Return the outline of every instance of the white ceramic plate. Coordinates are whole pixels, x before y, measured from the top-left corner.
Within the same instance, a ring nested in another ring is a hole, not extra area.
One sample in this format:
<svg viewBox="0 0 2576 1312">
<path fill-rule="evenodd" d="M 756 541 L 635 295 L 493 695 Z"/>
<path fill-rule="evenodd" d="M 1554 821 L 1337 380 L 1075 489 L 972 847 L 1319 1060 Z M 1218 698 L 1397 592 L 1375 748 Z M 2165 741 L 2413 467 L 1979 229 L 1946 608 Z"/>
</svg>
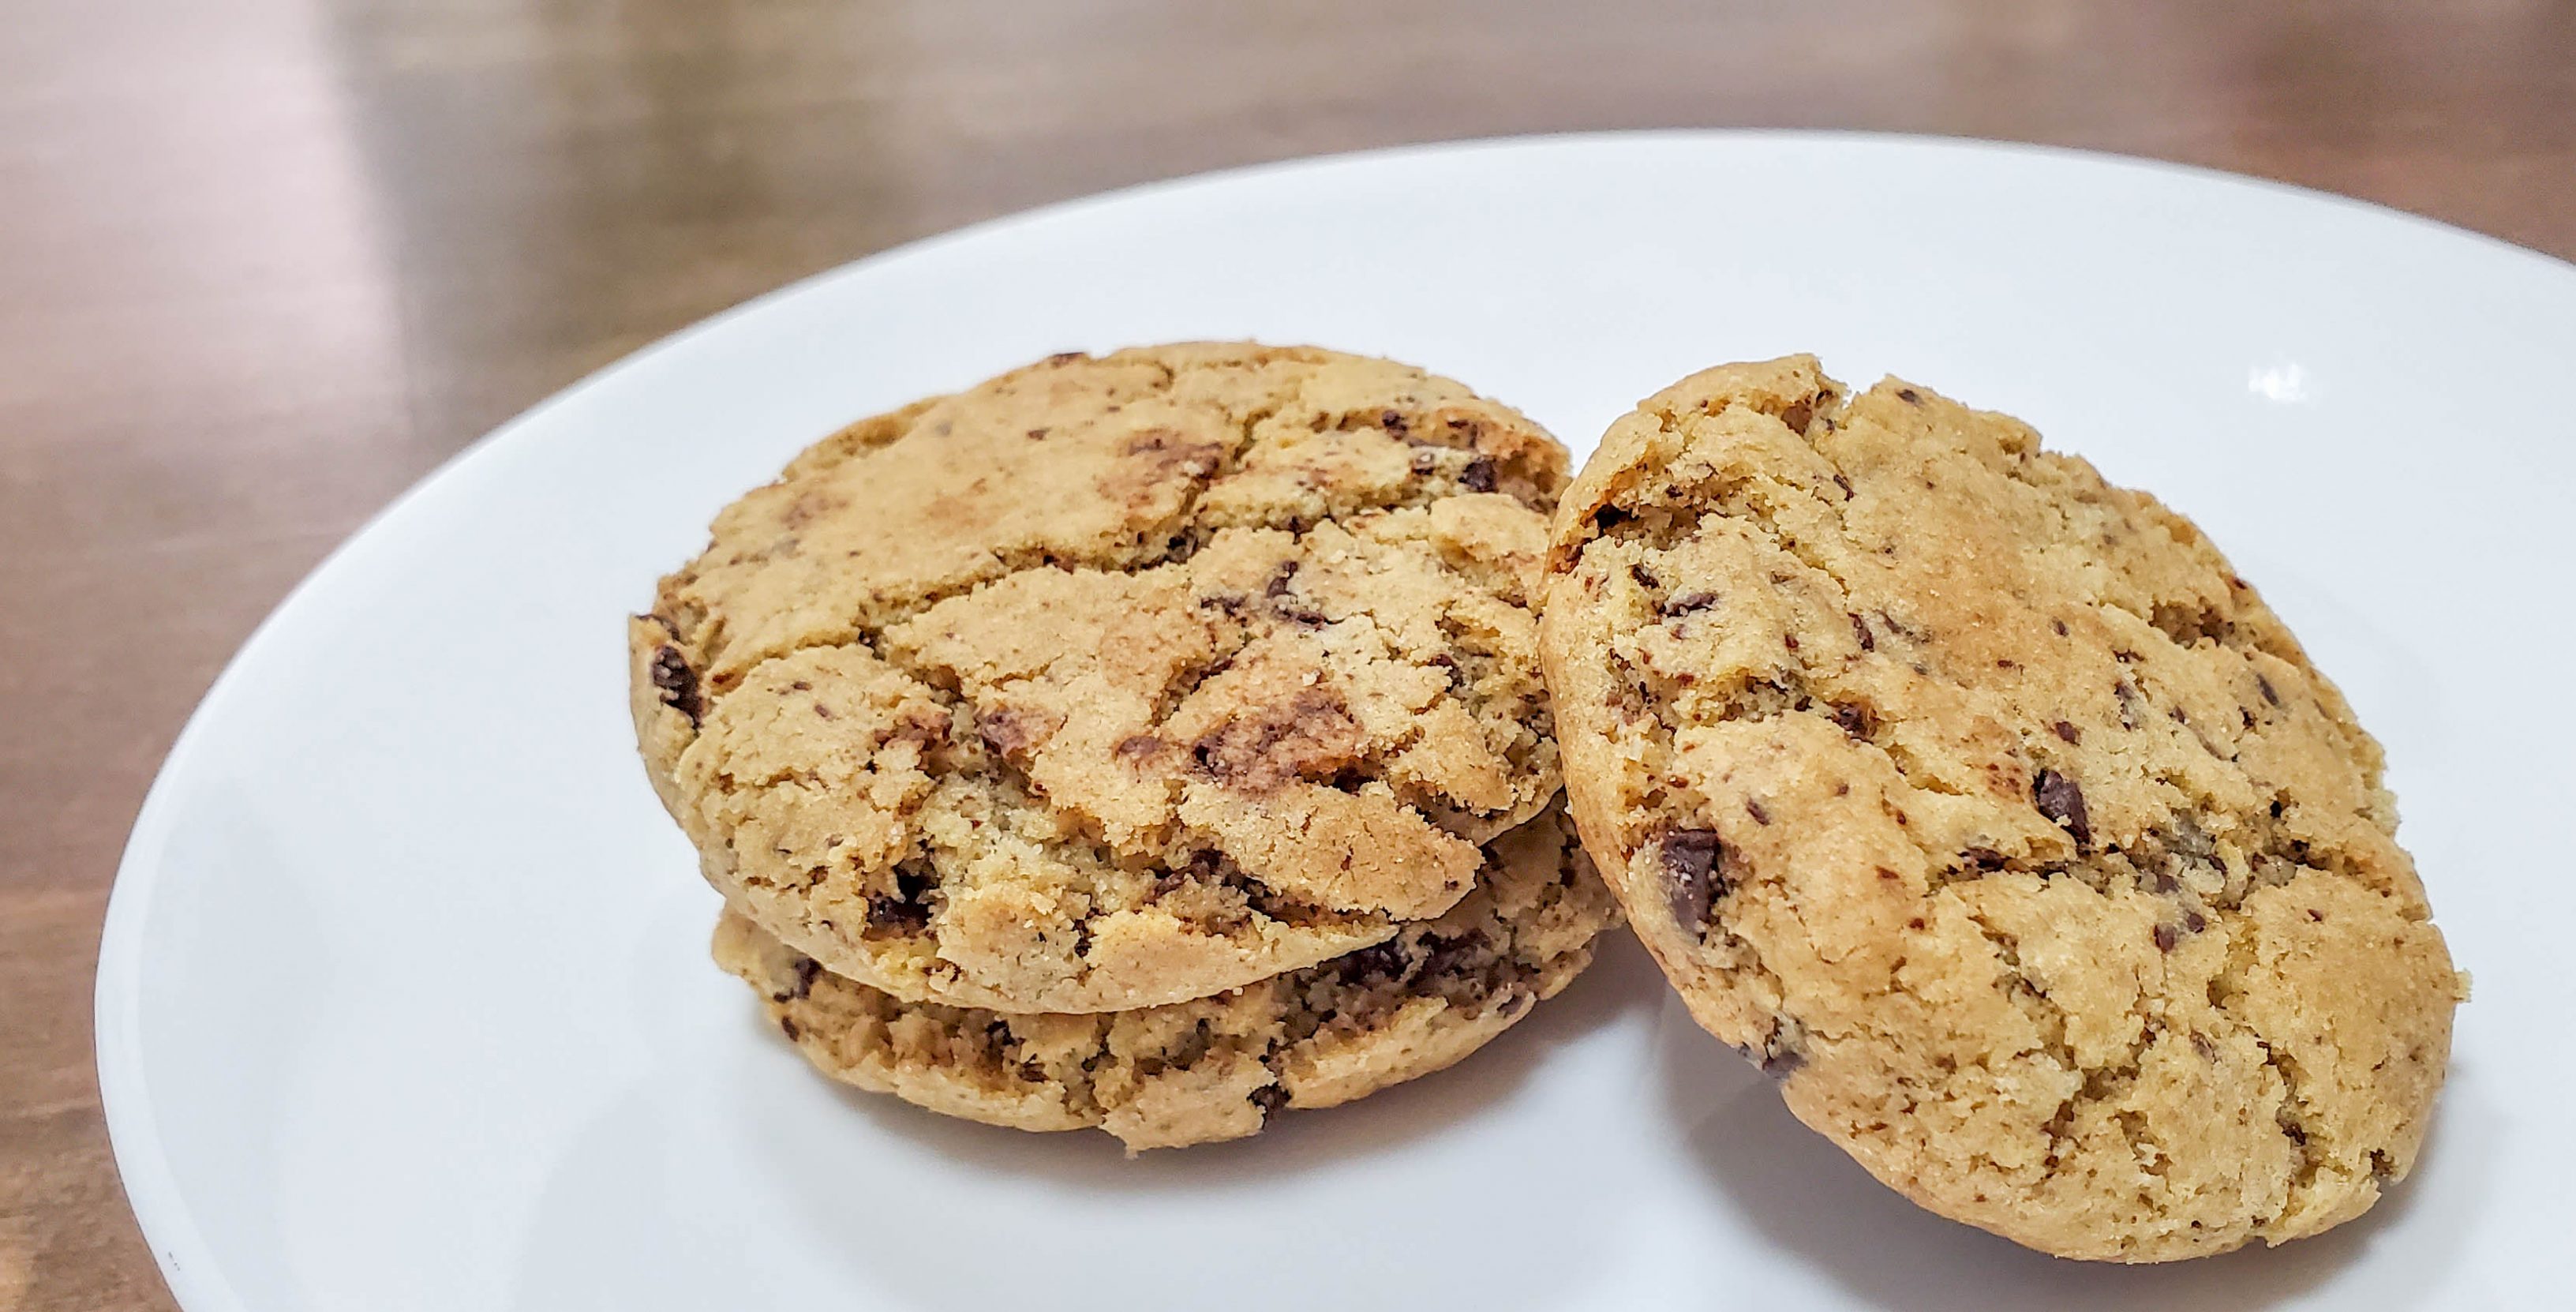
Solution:
<svg viewBox="0 0 2576 1312">
<path fill-rule="evenodd" d="M 124 1180 L 165 1273 L 190 1310 L 547 1308 L 1838 1308 L 2535 1306 L 2576 1284 L 2569 945 L 2576 909 L 2564 834 L 2576 774 L 2564 745 L 2576 416 L 2547 392 L 2576 360 L 2576 269 L 2489 240 L 2355 203 L 2191 170 L 2024 148 L 1849 136 L 1654 134 L 1446 146 L 1261 168 L 1066 205 L 915 245 L 785 290 L 645 351 L 514 421 L 406 497 L 323 566 L 248 644 L 189 725 L 138 820 L 109 913 L 97 998 L 101 1079 Z M 640 776 L 625 712 L 621 617 L 700 543 L 712 512 L 839 423 L 1056 351 L 1212 336 L 1323 344 L 1417 361 L 1521 406 L 1582 451 L 1632 400 L 1703 364 L 1812 348 L 1846 381 L 1898 372 L 2013 414 L 2198 518 L 2289 619 L 2384 741 L 2439 922 L 2478 984 L 2422 1167 L 2366 1220 L 2286 1249 L 2135 1271 L 2054 1262 L 1914 1210 L 1788 1118 L 1768 1085 L 1692 1026 L 1625 940 L 1563 999 L 1455 1070 L 1338 1112 L 1292 1115 L 1254 1141 L 1125 1160 L 1105 1135 L 1033 1136 L 953 1122 L 826 1084 L 758 1022 L 749 994 L 705 959 L 715 900 Z"/>
</svg>

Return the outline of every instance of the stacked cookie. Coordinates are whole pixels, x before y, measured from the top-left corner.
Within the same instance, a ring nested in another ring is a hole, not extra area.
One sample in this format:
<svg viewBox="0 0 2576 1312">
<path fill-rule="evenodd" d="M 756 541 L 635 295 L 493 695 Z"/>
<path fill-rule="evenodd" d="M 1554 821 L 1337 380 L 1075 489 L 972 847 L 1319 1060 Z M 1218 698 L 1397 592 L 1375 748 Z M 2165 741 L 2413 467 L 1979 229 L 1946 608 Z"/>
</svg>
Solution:
<svg viewBox="0 0 2576 1312">
<path fill-rule="evenodd" d="M 1614 424 L 1570 488 L 1564 451 L 1525 418 L 1416 369 L 1323 351 L 1206 345 L 1063 357 L 851 427 L 724 512 L 707 553 L 668 580 L 631 631 L 635 712 L 652 781 L 727 900 L 715 953 L 821 1070 L 950 1114 L 1034 1130 L 1101 1125 L 1135 1148 L 1239 1137 L 1282 1108 L 1327 1106 L 1453 1063 L 1564 987 L 1623 913 L 1699 1024 L 1773 1073 L 1797 1116 L 1924 1207 L 2065 1257 L 2152 1262 L 2313 1234 L 2358 1215 L 2414 1163 L 2447 1062 L 2452 1009 L 2464 992 L 2396 832 L 2379 749 L 2280 621 L 2189 521 L 2040 444 L 2028 427 L 1893 379 L 1855 396 L 1806 357 L 1717 368 L 1680 381 Z"/>
<path fill-rule="evenodd" d="M 758 988 L 783 1031 L 825 1072 L 956 1115 L 1038 1130 L 1100 1124 L 1136 1148 L 1250 1134 L 1279 1108 L 1331 1105 L 1454 1062 L 1565 985 L 1618 914 L 1559 817 L 1557 747 L 1537 664 L 1533 595 L 1566 453 L 1525 418 L 1419 370 L 1324 351 L 1182 345 L 1051 361 L 845 429 L 719 515 L 709 551 L 667 580 L 631 632 L 636 716 L 651 779 L 727 902 L 718 958 Z"/>
</svg>

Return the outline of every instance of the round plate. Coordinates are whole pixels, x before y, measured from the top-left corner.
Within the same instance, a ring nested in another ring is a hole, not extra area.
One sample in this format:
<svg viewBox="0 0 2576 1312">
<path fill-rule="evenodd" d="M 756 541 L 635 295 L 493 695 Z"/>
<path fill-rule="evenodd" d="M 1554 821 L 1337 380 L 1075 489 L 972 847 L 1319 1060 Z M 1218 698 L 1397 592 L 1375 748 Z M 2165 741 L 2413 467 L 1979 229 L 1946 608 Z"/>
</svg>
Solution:
<svg viewBox="0 0 2576 1312">
<path fill-rule="evenodd" d="M 2555 675 L 2576 635 L 2564 522 L 2576 497 L 2576 411 L 2504 403 L 2576 361 L 2576 268 L 2367 205 L 2181 168 L 1987 144 L 1800 134 L 1651 134 L 1441 146 L 1267 167 L 1068 204 L 907 247 L 760 299 L 615 366 L 504 427 L 389 509 L 305 583 L 246 646 L 182 735 L 138 820 L 110 908 L 97 993 L 101 1083 L 124 1181 L 166 1275 L 189 1309 L 832 1308 L 1910 1308 L 2534 1305 L 2576 1282 L 2567 933 L 2576 916 L 2563 827 L 2576 782 Z M 1915 1210 L 1794 1121 L 1748 1065 L 1694 1028 L 1624 939 L 1568 995 L 1456 1069 L 1339 1111 L 1290 1115 L 1254 1141 L 1126 1159 L 1105 1135 L 1034 1136 L 945 1120 L 814 1076 L 705 954 L 716 901 L 642 779 L 625 710 L 622 617 L 701 543 L 712 512 L 840 423 L 1061 350 L 1235 336 L 1387 354 L 1460 378 L 1548 423 L 1580 453 L 1633 400 L 1704 364 L 1814 349 L 1847 382 L 1894 371 L 2033 422 L 2049 439 L 2196 516 L 2285 615 L 2383 740 L 2440 925 L 2477 985 L 2423 1164 L 2364 1220 L 2294 1246 L 2148 1270 L 2057 1263 Z"/>
</svg>

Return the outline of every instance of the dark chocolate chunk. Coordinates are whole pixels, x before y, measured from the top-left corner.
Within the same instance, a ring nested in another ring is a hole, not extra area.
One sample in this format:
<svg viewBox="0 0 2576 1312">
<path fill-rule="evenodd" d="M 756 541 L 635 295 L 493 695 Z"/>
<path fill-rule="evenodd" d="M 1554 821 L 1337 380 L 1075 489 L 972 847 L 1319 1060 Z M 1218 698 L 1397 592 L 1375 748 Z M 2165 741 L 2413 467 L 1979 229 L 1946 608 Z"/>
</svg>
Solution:
<svg viewBox="0 0 2576 1312">
<path fill-rule="evenodd" d="M 1163 745 L 1160 739 L 1151 734 L 1136 734 L 1123 739 L 1113 747 L 1113 755 L 1119 759 L 1134 760 L 1154 756 Z"/>
<path fill-rule="evenodd" d="M 2080 733 L 2074 725 L 2064 720 L 2058 720 L 2053 727 L 2054 731 L 2059 738 L 2070 744 L 2080 744 Z"/>
<path fill-rule="evenodd" d="M 1859 646 L 1865 652 L 1875 650 L 1875 637 L 1867 624 L 1857 613 L 1852 613 L 1848 617 Z"/>
<path fill-rule="evenodd" d="M 1462 964 L 1483 950 L 1486 945 L 1485 935 L 1476 929 L 1453 938 L 1428 934 L 1421 940 L 1426 953 L 1421 972 L 1422 978 L 1429 979 L 1451 974 Z"/>
<path fill-rule="evenodd" d="M 1711 607 L 1716 604 L 1718 597 L 1712 592 L 1703 590 L 1692 592 L 1676 598 L 1667 599 L 1660 607 L 1660 614 L 1668 618 L 1675 617 Z"/>
<path fill-rule="evenodd" d="M 2281 702 L 2276 690 L 2266 677 L 2258 673 L 2255 677 L 2259 692 L 2268 703 L 2276 707 L 2280 706 Z"/>
<path fill-rule="evenodd" d="M 1719 836 L 1712 830 L 1678 829 L 1666 831 L 1661 840 L 1661 859 L 1666 873 L 1669 910 L 1678 926 L 1695 934 L 1703 934 L 1712 908 L 1725 889 L 1714 871 L 1721 851 Z"/>
<path fill-rule="evenodd" d="M 2175 926 L 2168 923 L 2159 923 L 2154 927 L 2152 938 L 2160 952 L 2171 953 L 2179 943 L 2181 931 Z"/>
<path fill-rule="evenodd" d="M 926 898 L 936 882 L 935 872 L 919 862 L 906 862 L 895 869 L 896 893 L 871 895 L 868 906 L 868 921 L 871 928 L 897 928 L 917 934 L 927 928 L 931 912 Z"/>
<path fill-rule="evenodd" d="M 699 727 L 704 709 L 697 675 L 677 648 L 665 644 L 655 650 L 650 667 L 650 678 L 660 692 L 662 701 L 688 718 L 693 727 Z"/>
<path fill-rule="evenodd" d="M 1391 436 L 1401 437 L 1408 431 L 1408 421 L 1399 411 L 1387 409 L 1382 411 L 1379 417 L 1379 426 Z"/>
<path fill-rule="evenodd" d="M 1984 873 L 1990 873 L 2004 869 L 2008 859 L 2000 852 L 1990 848 L 1972 847 L 1963 850 L 1961 854 L 1962 867 Z"/>
<path fill-rule="evenodd" d="M 1899 399 L 1909 404 L 1921 404 L 1921 397 L 1916 390 L 1909 387 L 1898 389 L 1896 394 Z"/>
<path fill-rule="evenodd" d="M 1282 1087 L 1274 1083 L 1263 1086 L 1252 1091 L 1248 1098 L 1263 1112 L 1265 1119 L 1289 1105 L 1291 1095 Z"/>
<path fill-rule="evenodd" d="M 791 1016 L 781 1016 L 778 1021 L 782 1032 L 789 1041 L 796 1042 L 801 1039 L 802 1031 L 796 1020 Z"/>
<path fill-rule="evenodd" d="M 1829 708 L 1829 717 L 1851 737 L 1865 741 L 1871 737 L 1875 729 L 1875 717 L 1867 707 L 1857 703 L 1830 703 Z"/>
<path fill-rule="evenodd" d="M 1748 814 L 1758 824 L 1767 826 L 1772 823 L 1771 815 L 1758 799 L 1747 798 L 1744 805 Z"/>
<path fill-rule="evenodd" d="M 1494 491 L 1497 485 L 1497 470 L 1495 462 L 1491 457 L 1480 455 L 1469 461 L 1462 471 L 1460 477 L 1461 485 L 1471 492 L 1486 493 Z"/>
<path fill-rule="evenodd" d="M 1404 977 L 1408 965 L 1407 954 L 1400 940 L 1392 939 L 1344 955 L 1333 962 L 1336 975 L 1343 983 L 1355 986 L 1384 981 L 1398 981 Z"/>
<path fill-rule="evenodd" d="M 820 963 L 811 958 L 799 956 L 794 967 L 795 981 L 786 991 L 772 993 L 773 1000 L 782 1003 L 803 999 L 809 995 L 814 981 L 822 970 Z"/>
<path fill-rule="evenodd" d="M 2081 849 L 2089 845 L 2091 836 L 2085 803 L 2080 787 L 2074 780 L 2049 769 L 2041 769 L 2035 777 L 2033 787 L 2034 804 L 2040 812 L 2067 830 Z"/>
<path fill-rule="evenodd" d="M 1274 599 L 1289 595 L 1291 588 L 1291 582 L 1299 567 L 1299 562 L 1293 560 L 1284 561 L 1277 567 L 1265 588 L 1265 596 Z"/>
<path fill-rule="evenodd" d="M 995 752 L 1014 760 L 1022 757 L 1051 731 L 1038 714 L 1022 709 L 1001 707 L 977 711 L 974 724 L 983 742 Z"/>
</svg>

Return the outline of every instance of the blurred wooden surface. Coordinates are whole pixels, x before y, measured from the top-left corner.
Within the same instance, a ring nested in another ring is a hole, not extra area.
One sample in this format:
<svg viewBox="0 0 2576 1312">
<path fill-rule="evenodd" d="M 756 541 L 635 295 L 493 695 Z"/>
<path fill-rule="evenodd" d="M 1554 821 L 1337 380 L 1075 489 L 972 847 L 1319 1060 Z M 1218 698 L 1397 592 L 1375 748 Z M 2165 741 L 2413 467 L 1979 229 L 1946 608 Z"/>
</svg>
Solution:
<svg viewBox="0 0 2576 1312">
<path fill-rule="evenodd" d="M 1563 129 L 1680 125 L 1821 125 L 2022 138 L 2192 161 L 2359 195 L 2576 257 L 2576 3 L 2496 0 L 2435 4 L 2063 4 L 2034 0 L 1926 0 L 1919 4 L 1284 0 L 1271 3 L 726 0 L 14 0 L 0 26 L 0 809 L 0 1310 L 170 1306 L 118 1189 L 99 1116 L 88 1035 L 96 929 L 125 831 L 157 761 L 219 665 L 288 587 L 364 517 L 465 442 L 554 389 L 676 327 L 790 279 L 956 224 L 1118 184 L 1252 161 L 1426 139 Z"/>
</svg>

